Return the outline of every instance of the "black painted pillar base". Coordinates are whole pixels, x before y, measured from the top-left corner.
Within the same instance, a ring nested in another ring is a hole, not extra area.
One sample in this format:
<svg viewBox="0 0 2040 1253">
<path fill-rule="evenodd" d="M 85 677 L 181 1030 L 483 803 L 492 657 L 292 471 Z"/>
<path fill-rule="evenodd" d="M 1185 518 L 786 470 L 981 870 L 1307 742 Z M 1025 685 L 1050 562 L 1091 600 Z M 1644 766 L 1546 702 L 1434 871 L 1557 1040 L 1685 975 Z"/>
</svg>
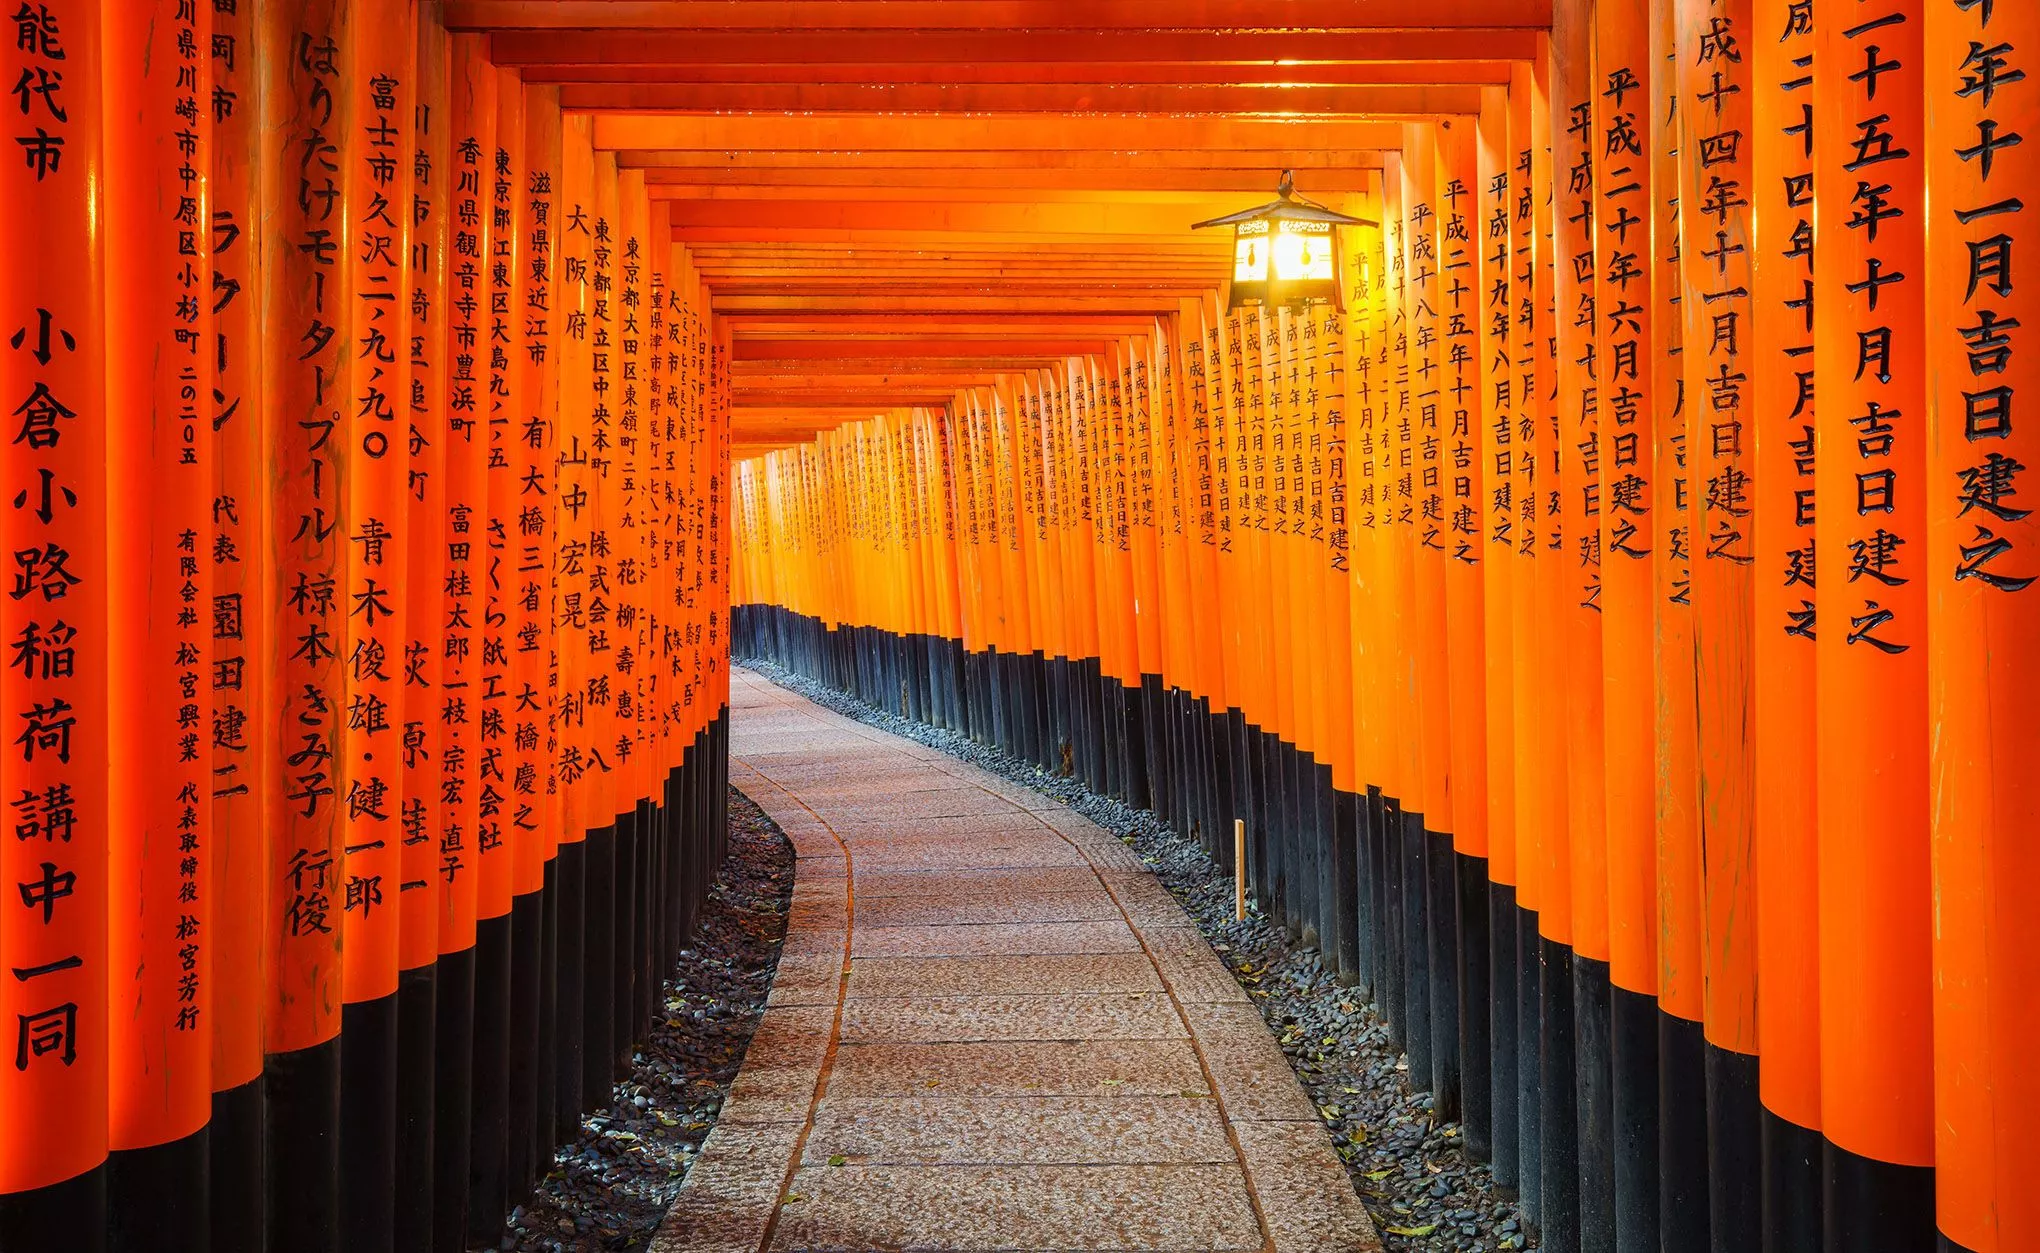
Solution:
<svg viewBox="0 0 2040 1253">
<path fill-rule="evenodd" d="M 474 1029 L 475 951 L 472 947 L 441 955 L 437 964 L 437 1006 L 435 1031 L 433 1181 L 432 1253 L 464 1253 L 466 1246 L 473 1090 L 472 1075 Z"/>
<path fill-rule="evenodd" d="M 1491 1023 L 1489 1013 L 1490 983 L 1488 921 L 1488 860 L 1452 851 L 1443 862 L 1453 898 L 1452 975 L 1456 995 L 1452 1003 L 1457 1087 L 1456 1112 L 1462 1122 L 1467 1150 L 1476 1160 L 1487 1161 L 1491 1155 L 1492 1110 L 1489 1061 Z"/>
<path fill-rule="evenodd" d="M 1330 903 L 1330 922 L 1335 939 L 1330 952 L 1338 981 L 1349 986 L 1366 985 L 1366 974 L 1360 954 L 1359 855 L 1361 798 L 1353 792 L 1333 789 L 1331 793 L 1331 838 L 1328 868 L 1332 877 L 1325 893 Z"/>
<path fill-rule="evenodd" d="M 539 891 L 512 897 L 510 917 L 510 1001 L 506 1027 L 507 1049 L 506 1152 L 505 1163 L 506 1211 L 528 1198 L 540 1157 L 538 1141 L 539 1000 L 544 904 Z"/>
<path fill-rule="evenodd" d="M 1708 1205 L 1704 1041 L 1701 1024 L 1659 1011 L 1660 1213 L 1663 1253 L 1711 1253 Z"/>
<path fill-rule="evenodd" d="M 0 1194 L 0 1248 L 10 1253 L 107 1253 L 107 1167 L 103 1164 L 59 1183 L 18 1192 Z"/>
<path fill-rule="evenodd" d="M 189 1134 L 163 1144 L 111 1153 L 105 1166 L 107 1239 L 111 1249 L 121 1253 L 179 1253 L 210 1248 L 209 1200 L 211 1195 L 208 1130 L 204 1126 Z M 0 1247 L 12 1251 L 14 1247 L 0 1231 Z"/>
<path fill-rule="evenodd" d="M 398 1076 L 395 1153 L 394 1253 L 430 1253 L 434 1199 L 432 1188 L 436 1125 L 435 1096 L 437 992 L 437 963 L 400 973 L 398 993 Z"/>
<path fill-rule="evenodd" d="M 339 1160 L 341 1077 L 340 1038 L 336 1037 L 304 1049 L 266 1055 L 264 1062 L 265 1146 L 265 1248 L 296 1253 L 339 1253 Z"/>
<path fill-rule="evenodd" d="M 1528 1223 L 1535 1229 L 1542 1222 L 1542 1027 L 1542 985 L 1543 953 L 1538 912 L 1518 905 L 1516 920 L 1518 969 L 1517 1062 L 1518 1181 L 1519 1204 Z"/>
<path fill-rule="evenodd" d="M 210 1197 L 210 1253 L 261 1253 L 264 1229 L 263 1094 L 260 1076 L 237 1086 L 214 1092 L 208 1131 Z M 12 1248 L 0 1234 L 0 1248 Z"/>
<path fill-rule="evenodd" d="M 1657 1007 L 1655 996 L 1615 986 L 1611 994 L 1611 1041 L 1615 1217 L 1618 1249 L 1626 1253 L 1633 1248 L 1657 1253 L 1660 1248 L 1659 1205 L 1659 1153 L 1661 1134 L 1658 1105 L 1659 1069 Z"/>
<path fill-rule="evenodd" d="M 1544 1253 L 1580 1253 L 1578 1160 L 1573 955 L 1570 947 L 1540 936 L 1542 1045 L 1540 1061 L 1540 1228 Z"/>
<path fill-rule="evenodd" d="M 555 960 L 557 966 L 555 1012 L 556 1042 L 552 1061 L 555 1071 L 554 1146 L 567 1142 L 575 1136 L 583 1111 L 583 989 L 585 985 L 584 911 L 585 842 L 578 840 L 559 844 L 557 857 L 558 915 Z"/>
<path fill-rule="evenodd" d="M 1405 1020 L 1404 1025 L 1408 1071 L 1414 1084 L 1426 1084 L 1434 1073 L 1432 1030 L 1434 1021 L 1430 1001 L 1433 982 L 1429 966 L 1430 956 L 1427 851 L 1427 840 L 1422 814 L 1405 810 L 1401 812 L 1401 906 L 1403 948 Z"/>
<path fill-rule="evenodd" d="M 512 965 L 511 916 L 507 914 L 479 919 L 476 927 L 470 1147 L 467 1228 L 469 1242 L 486 1247 L 500 1240 L 508 1210 L 508 1117 Z"/>
<path fill-rule="evenodd" d="M 1383 985 L 1388 1034 L 1391 1047 L 1406 1054 L 1409 1046 L 1408 941 L 1405 902 L 1403 815 L 1397 798 L 1384 796 L 1378 809 L 1377 838 L 1381 878 L 1378 890 L 1381 906 Z"/>
<path fill-rule="evenodd" d="M 612 1010 L 614 945 L 612 918 L 616 887 L 615 830 L 607 825 L 589 831 L 584 842 L 584 881 L 582 997 L 582 1073 L 579 1113 L 608 1108 L 612 1094 L 614 1014 Z"/>
<path fill-rule="evenodd" d="M 1496 882 L 1488 888 L 1488 923 L 1490 983 L 1489 1014 L 1490 1101 L 1489 1158 L 1491 1180 L 1506 1195 L 1514 1195 L 1519 1185 L 1518 1098 L 1517 1064 L 1518 974 L 1515 886 Z"/>
<path fill-rule="evenodd" d="M 1579 1246 L 1581 1253 L 1616 1253 L 1611 1038 L 1611 987 L 1608 962 L 1574 955 L 1574 1051 L 1578 1077 L 1575 1094 L 1579 1172 Z"/>
<path fill-rule="evenodd" d="M 339 1172 L 342 1247 L 349 1250 L 389 1247 L 393 1242 L 395 1226 L 397 1093 L 399 1056 L 399 995 L 392 994 L 342 1006 Z"/>
<path fill-rule="evenodd" d="M 1740 1253 L 1760 1247 L 1762 1178 L 1757 1057 L 1715 1047 L 1711 1042 L 1705 1046 L 1710 1222 L 1713 1253 Z"/>
<path fill-rule="evenodd" d="M 1855 1154 L 1829 1141 L 1823 1145 L 1823 1200 L 1826 1253 L 1912 1253 L 1932 1247 L 1939 1238 L 1935 1222 L 1935 1190 L 1933 1168 L 1894 1164 Z"/>
<path fill-rule="evenodd" d="M 1762 1253 L 1820 1253 L 1823 1248 L 1822 1165 L 1824 1141 L 1819 1133 L 1781 1117 L 1767 1109 L 1760 1109 L 1762 1243 Z"/>
</svg>

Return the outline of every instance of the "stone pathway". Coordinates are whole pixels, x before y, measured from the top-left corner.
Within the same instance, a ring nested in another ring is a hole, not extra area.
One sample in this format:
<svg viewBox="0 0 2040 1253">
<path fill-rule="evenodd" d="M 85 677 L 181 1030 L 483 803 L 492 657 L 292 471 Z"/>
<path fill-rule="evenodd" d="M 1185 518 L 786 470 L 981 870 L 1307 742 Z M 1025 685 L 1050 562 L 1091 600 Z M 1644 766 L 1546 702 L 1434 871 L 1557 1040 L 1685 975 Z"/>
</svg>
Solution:
<svg viewBox="0 0 2040 1253">
<path fill-rule="evenodd" d="M 798 860 L 786 946 L 764 1016 L 722 1113 L 655 1241 L 654 1253 L 822 1250 L 1377 1250 L 1380 1244 L 1316 1115 L 1255 1008 L 1169 895 L 1117 839 L 1052 800 L 919 745 L 849 721 L 740 669 L 734 674 L 731 782 L 757 802 L 793 842 Z"/>
</svg>

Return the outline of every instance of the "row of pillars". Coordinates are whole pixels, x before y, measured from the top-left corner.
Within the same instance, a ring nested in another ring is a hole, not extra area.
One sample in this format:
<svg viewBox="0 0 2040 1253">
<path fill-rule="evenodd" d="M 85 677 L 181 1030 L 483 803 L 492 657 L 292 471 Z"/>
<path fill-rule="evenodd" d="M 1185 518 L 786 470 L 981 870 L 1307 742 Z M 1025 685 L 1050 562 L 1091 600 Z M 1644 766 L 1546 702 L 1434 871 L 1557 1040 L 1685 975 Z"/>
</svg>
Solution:
<svg viewBox="0 0 2040 1253">
<path fill-rule="evenodd" d="M 898 411 L 734 468 L 738 645 L 978 732 L 1168 814 L 1229 861 L 1233 817 L 1255 829 L 1248 873 L 1261 903 L 1373 992 L 1427 1082 L 1556 1250 L 2014 1250 L 2040 1239 L 2030 1124 L 2040 1111 L 2040 992 L 2032 750 L 2040 738 L 2040 544 L 2025 476 L 2040 448 L 2016 400 L 2029 302 L 2016 295 L 2017 243 L 2040 168 L 2022 133 L 2040 123 L 2040 10 L 2005 0 L 1558 0 L 1548 41 L 1472 116 L 1412 124 L 1346 237 L 1344 308 L 1223 310 L 1194 300 L 1106 354 L 1002 376 L 940 408 Z"/>
<path fill-rule="evenodd" d="M 0 226 L 18 249 L 0 277 L 5 673 L 0 675 L 0 881 L 0 1249 L 15 1253 L 97 1250 L 457 1250 L 488 1242 L 642 1039 L 723 853 L 727 598 L 727 349 L 698 279 L 640 179 L 591 149 L 588 122 L 488 62 L 479 36 L 448 36 L 434 4 L 408 0 L 28 0 L 8 7 Z"/>
</svg>

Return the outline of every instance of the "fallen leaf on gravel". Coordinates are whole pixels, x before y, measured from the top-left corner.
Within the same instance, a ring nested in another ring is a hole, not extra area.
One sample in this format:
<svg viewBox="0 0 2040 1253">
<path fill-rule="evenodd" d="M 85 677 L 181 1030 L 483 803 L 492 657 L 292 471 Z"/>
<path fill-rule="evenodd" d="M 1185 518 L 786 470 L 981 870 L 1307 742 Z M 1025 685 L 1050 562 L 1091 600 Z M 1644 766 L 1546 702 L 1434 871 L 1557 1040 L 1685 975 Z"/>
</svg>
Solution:
<svg viewBox="0 0 2040 1253">
<path fill-rule="evenodd" d="M 1386 1233 L 1406 1237 L 1422 1237 L 1432 1234 L 1436 1229 L 1437 1224 L 1427 1224 L 1420 1227 L 1409 1228 L 1393 1227 L 1388 1227 L 1384 1229 Z"/>
</svg>

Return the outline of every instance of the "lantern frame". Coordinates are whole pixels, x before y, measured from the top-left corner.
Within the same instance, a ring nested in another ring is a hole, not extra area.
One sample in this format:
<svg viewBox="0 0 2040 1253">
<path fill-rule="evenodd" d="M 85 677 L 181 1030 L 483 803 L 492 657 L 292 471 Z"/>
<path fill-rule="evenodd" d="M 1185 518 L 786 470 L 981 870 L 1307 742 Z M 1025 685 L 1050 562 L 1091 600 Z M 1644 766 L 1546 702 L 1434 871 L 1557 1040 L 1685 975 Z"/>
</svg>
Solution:
<svg viewBox="0 0 2040 1253">
<path fill-rule="evenodd" d="M 1338 229 L 1343 226 L 1378 226 L 1377 222 L 1341 214 L 1295 193 L 1292 172 L 1284 170 L 1278 186 L 1279 198 L 1264 205 L 1193 224 L 1191 230 L 1233 226 L 1235 242 L 1233 273 L 1227 285 L 1227 312 L 1250 306 L 1301 308 L 1327 303 L 1343 313 L 1343 243 Z M 1276 272 L 1286 261 L 1289 266 L 1306 268 L 1311 273 L 1282 275 Z M 1325 241 L 1323 249 L 1312 246 L 1319 240 Z"/>
</svg>

